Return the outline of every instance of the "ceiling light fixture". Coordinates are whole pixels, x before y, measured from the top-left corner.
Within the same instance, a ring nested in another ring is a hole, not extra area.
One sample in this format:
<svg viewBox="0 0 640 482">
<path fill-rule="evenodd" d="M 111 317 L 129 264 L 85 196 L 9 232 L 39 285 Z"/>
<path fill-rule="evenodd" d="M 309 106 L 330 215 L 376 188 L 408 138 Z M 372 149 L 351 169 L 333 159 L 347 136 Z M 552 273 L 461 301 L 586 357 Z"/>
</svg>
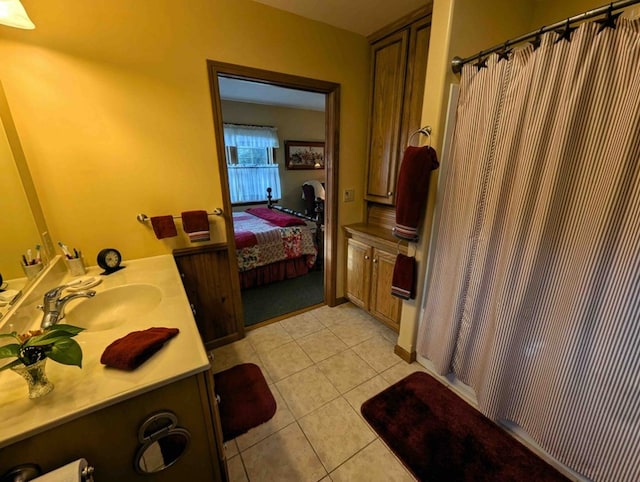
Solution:
<svg viewBox="0 0 640 482">
<path fill-rule="evenodd" d="M 0 24 L 23 29 L 34 29 L 35 26 L 28 16 L 20 0 L 0 0 Z"/>
</svg>

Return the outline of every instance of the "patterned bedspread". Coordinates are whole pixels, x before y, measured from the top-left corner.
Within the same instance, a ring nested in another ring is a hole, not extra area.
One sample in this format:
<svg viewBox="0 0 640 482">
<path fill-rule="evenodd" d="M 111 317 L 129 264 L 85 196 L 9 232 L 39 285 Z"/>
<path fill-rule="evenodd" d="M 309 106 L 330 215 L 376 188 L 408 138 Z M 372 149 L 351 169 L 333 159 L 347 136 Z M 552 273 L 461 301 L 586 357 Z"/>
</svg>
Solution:
<svg viewBox="0 0 640 482">
<path fill-rule="evenodd" d="M 280 261 L 305 256 L 307 266 L 311 268 L 315 263 L 317 252 L 310 229 L 306 225 L 286 227 L 279 227 L 267 221 L 253 215 L 243 212 L 233 213 L 234 227 L 236 236 L 238 267 L 241 272 Z"/>
</svg>

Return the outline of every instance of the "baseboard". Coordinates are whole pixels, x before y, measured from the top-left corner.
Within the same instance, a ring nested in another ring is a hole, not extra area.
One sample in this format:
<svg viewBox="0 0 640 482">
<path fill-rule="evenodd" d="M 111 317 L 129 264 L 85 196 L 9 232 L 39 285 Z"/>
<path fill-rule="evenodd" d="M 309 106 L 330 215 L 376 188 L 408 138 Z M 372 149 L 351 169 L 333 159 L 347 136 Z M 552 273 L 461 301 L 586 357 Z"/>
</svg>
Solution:
<svg viewBox="0 0 640 482">
<path fill-rule="evenodd" d="M 416 361 L 416 353 L 415 351 L 409 352 L 407 351 L 403 348 L 398 345 L 395 345 L 394 349 L 394 353 L 397 355 L 406 362 L 410 364 Z"/>
<path fill-rule="evenodd" d="M 345 297 L 344 296 L 342 297 L 336 298 L 336 304 L 333 306 L 339 306 L 337 305 L 343 304 L 349 302 L 349 300 Z"/>
</svg>

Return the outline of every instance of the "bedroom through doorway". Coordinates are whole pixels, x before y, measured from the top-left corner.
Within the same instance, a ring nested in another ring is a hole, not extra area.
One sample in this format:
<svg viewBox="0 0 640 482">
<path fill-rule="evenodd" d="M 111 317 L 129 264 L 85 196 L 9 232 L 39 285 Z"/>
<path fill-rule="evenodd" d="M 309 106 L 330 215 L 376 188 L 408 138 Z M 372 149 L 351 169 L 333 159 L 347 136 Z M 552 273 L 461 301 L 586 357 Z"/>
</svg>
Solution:
<svg viewBox="0 0 640 482">
<path fill-rule="evenodd" d="M 336 205 L 332 198 L 334 184 L 331 174 L 335 168 L 335 140 L 327 127 L 335 125 L 336 112 L 327 112 L 327 106 L 332 110 L 337 97 L 337 85 L 280 74 L 255 71 L 253 77 L 242 67 L 242 77 L 228 64 L 209 65 L 212 88 L 212 102 L 219 115 L 221 129 L 217 129 L 217 139 L 224 147 L 224 161 L 220 162 L 221 179 L 226 179 L 228 224 L 228 239 L 233 238 L 243 311 L 243 325 L 249 329 L 291 316 L 323 304 L 335 304 L 335 269 L 326 261 L 333 248 L 332 235 L 335 230 L 330 222 Z M 281 76 L 279 81 L 274 81 L 273 76 Z"/>
</svg>

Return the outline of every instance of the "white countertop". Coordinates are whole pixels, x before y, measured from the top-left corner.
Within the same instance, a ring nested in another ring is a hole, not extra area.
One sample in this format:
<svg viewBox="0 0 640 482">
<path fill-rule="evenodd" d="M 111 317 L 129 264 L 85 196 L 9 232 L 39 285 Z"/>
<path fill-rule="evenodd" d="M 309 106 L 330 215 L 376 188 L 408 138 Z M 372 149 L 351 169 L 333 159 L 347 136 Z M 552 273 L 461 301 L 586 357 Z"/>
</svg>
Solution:
<svg viewBox="0 0 640 482">
<path fill-rule="evenodd" d="M 2 422 L 0 426 L 0 448 L 98 410 L 208 369 L 209 362 L 199 334 L 173 258 L 171 254 L 122 262 L 126 268 L 107 276 L 100 276 L 101 268 L 91 267 L 85 276 L 99 276 L 103 281 L 92 289 L 98 292 L 124 285 L 141 283 L 154 285 L 162 291 L 162 298 L 159 304 L 150 310 L 119 325 L 105 330 L 93 331 L 89 328 L 75 337 L 83 351 L 83 367 L 62 365 L 48 359 L 46 369 L 49 380 L 56 386 L 53 391 L 39 399 L 29 400 L 26 381 L 10 370 L 0 371 L 0 402 Z M 181 332 L 169 341 L 154 355 L 134 371 L 128 372 L 105 367 L 99 360 L 105 348 L 113 341 L 133 331 L 146 329 L 152 327 L 178 328 Z M 82 299 L 70 301 L 67 307 L 70 319 L 73 308 L 83 303 L 92 303 L 92 299 Z M 62 283 L 75 279 L 67 274 Z M 40 316 L 35 312 L 34 320 L 38 326 Z M 8 363 L 11 359 L 0 359 L 0 365 Z"/>
</svg>

